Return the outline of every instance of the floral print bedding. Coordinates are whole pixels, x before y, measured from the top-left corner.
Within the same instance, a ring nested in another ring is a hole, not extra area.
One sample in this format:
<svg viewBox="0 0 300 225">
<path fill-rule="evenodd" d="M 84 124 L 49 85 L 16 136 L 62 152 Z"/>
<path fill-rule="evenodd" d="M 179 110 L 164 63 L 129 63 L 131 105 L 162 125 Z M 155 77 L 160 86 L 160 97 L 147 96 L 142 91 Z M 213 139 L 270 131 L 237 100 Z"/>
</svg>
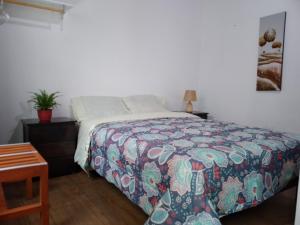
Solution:
<svg viewBox="0 0 300 225">
<path fill-rule="evenodd" d="M 296 175 L 299 169 L 300 155 L 300 137 L 258 128 L 251 128 L 228 123 L 209 120 L 205 121 L 199 118 L 159 118 L 142 120 L 106 123 L 98 125 L 91 133 L 90 156 L 90 167 L 117 187 L 133 202 L 138 205 L 150 216 L 145 224 L 205 225 L 220 225 L 220 217 L 248 208 L 253 207 L 272 196 L 286 186 L 289 181 Z"/>
</svg>

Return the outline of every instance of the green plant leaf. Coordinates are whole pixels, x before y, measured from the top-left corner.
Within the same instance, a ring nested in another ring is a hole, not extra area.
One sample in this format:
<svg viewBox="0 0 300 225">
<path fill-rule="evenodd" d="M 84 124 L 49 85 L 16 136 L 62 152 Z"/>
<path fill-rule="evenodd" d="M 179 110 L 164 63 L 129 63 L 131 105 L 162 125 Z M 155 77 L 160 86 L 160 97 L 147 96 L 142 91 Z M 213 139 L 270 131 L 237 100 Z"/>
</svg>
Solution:
<svg viewBox="0 0 300 225">
<path fill-rule="evenodd" d="M 37 109 L 38 110 L 46 110 L 51 109 L 57 106 L 58 104 L 55 100 L 59 97 L 59 93 L 61 92 L 55 92 L 48 94 L 46 90 L 39 90 L 39 92 L 33 92 L 31 93 L 32 95 L 30 100 L 28 101 L 33 103 L 33 108 Z"/>
</svg>

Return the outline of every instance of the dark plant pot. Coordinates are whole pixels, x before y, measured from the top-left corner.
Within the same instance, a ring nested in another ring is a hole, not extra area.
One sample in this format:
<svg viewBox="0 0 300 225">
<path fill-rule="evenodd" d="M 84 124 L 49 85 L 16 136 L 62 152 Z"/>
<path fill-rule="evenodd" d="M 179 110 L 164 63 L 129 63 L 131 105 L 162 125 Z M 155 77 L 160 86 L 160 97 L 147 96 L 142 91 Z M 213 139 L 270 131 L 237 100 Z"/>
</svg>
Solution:
<svg viewBox="0 0 300 225">
<path fill-rule="evenodd" d="M 40 123 L 49 123 L 51 122 L 52 114 L 52 109 L 48 109 L 50 110 L 37 110 L 38 116 Z"/>
</svg>

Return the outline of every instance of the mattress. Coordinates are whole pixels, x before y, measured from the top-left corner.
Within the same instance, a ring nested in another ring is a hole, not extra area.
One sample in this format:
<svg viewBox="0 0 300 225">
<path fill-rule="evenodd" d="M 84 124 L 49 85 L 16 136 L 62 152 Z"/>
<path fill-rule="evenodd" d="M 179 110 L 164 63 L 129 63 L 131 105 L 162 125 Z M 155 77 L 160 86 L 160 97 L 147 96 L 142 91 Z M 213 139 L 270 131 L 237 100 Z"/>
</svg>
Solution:
<svg viewBox="0 0 300 225">
<path fill-rule="evenodd" d="M 295 135 L 258 128 L 252 128 L 231 123 L 209 120 L 203 120 L 197 117 L 192 117 L 187 114 L 173 115 L 157 115 L 150 118 L 135 118 L 110 121 L 101 123 L 91 128 L 88 137 L 87 157 L 83 164 L 85 169 L 89 168 L 94 170 L 122 191 L 131 201 L 140 206 L 149 217 L 145 224 L 197 224 L 214 225 L 221 224 L 220 217 L 243 210 L 257 205 L 269 198 L 285 187 L 290 180 L 294 178 L 299 170 L 300 154 L 300 138 Z"/>
</svg>

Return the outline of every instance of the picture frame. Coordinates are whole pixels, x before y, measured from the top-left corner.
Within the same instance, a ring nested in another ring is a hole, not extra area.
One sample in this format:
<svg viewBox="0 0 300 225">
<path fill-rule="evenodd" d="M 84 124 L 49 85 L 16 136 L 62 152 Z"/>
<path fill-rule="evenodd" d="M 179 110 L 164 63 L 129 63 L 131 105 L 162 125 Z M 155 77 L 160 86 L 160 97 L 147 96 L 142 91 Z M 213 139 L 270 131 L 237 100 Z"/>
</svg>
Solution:
<svg viewBox="0 0 300 225">
<path fill-rule="evenodd" d="M 281 91 L 282 87 L 282 80 L 284 48 L 285 31 L 286 17 L 286 12 L 283 12 L 275 14 L 269 16 L 263 17 L 260 20 L 259 38 L 258 45 L 258 57 L 257 72 L 257 76 L 256 91 Z"/>
</svg>

